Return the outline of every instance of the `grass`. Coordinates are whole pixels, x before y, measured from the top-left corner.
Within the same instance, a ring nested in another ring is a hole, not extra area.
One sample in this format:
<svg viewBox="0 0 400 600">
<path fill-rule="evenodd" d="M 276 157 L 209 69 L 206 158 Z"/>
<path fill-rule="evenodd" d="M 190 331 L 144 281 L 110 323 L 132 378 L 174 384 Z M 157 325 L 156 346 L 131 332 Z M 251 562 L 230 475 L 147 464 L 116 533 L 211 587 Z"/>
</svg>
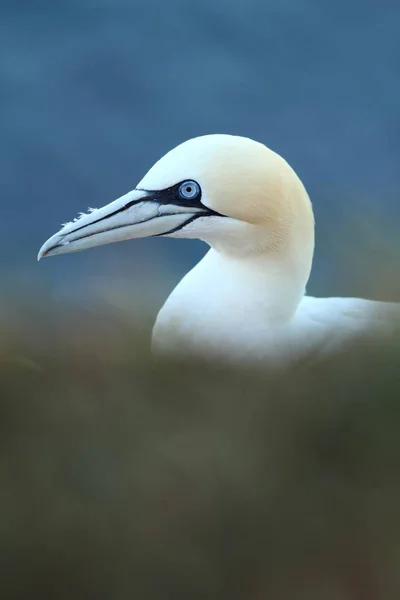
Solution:
<svg viewBox="0 0 400 600">
<path fill-rule="evenodd" d="M 278 377 L 268 372 L 235 371 L 212 365 L 152 362 L 147 354 L 144 334 L 112 308 L 33 308 L 20 304 L 2 326 L 0 349 L 0 572 L 1 598 L 113 599 L 244 599 L 370 600 L 400 598 L 400 353 L 396 347 L 348 347 L 342 354 L 305 372 L 289 372 Z"/>
</svg>

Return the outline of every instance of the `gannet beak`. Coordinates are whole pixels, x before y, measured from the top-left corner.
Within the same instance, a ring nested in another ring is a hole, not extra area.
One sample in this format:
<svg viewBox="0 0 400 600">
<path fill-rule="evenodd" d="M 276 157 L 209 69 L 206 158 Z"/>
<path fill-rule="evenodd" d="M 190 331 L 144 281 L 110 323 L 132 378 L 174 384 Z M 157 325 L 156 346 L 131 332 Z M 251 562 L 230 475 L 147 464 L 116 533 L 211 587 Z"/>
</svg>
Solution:
<svg viewBox="0 0 400 600">
<path fill-rule="evenodd" d="M 181 206 L 163 201 L 162 193 L 136 189 L 100 209 L 90 209 L 89 214 L 83 214 L 74 221 L 65 225 L 59 232 L 48 239 L 41 248 L 38 254 L 38 260 L 44 257 L 74 252 L 97 246 L 129 239 L 166 235 L 174 233 L 196 218 L 211 212 L 204 206 Z"/>
</svg>

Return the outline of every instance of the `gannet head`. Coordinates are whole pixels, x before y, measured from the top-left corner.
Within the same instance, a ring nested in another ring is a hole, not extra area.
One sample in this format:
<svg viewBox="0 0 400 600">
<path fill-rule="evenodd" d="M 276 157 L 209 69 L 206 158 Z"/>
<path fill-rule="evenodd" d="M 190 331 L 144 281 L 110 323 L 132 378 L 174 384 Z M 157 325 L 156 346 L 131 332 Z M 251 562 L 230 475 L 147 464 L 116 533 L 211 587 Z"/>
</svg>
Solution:
<svg viewBox="0 0 400 600">
<path fill-rule="evenodd" d="M 77 251 L 113 242 L 142 237 L 161 236 L 202 239 L 218 251 L 240 257 L 253 252 L 276 252 L 290 248 L 293 255 L 301 251 L 304 255 L 306 263 L 311 263 L 314 242 L 313 229 L 314 224 L 311 204 L 302 183 L 285 160 L 262 144 L 247 138 L 215 134 L 192 139 L 176 147 L 159 160 L 132 191 L 102 208 L 93 210 L 68 223 L 41 247 L 38 258 Z"/>
</svg>

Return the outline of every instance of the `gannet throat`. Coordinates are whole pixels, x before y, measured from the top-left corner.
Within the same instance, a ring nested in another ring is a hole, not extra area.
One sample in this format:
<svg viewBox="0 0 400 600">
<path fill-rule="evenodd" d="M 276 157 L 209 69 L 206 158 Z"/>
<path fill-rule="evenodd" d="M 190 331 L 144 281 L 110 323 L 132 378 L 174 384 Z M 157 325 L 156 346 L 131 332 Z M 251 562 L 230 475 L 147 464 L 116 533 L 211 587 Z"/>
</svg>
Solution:
<svg viewBox="0 0 400 600">
<path fill-rule="evenodd" d="M 386 314 L 400 315 L 399 306 L 356 299 L 329 298 L 319 299 L 305 297 L 305 288 L 310 274 L 314 248 L 314 218 L 311 202 L 299 177 L 283 158 L 262 144 L 247 138 L 227 135 L 207 135 L 187 141 L 169 152 L 154 165 L 132 191 L 102 208 L 90 211 L 65 225 L 41 247 L 38 258 L 73 252 L 100 245 L 134 238 L 162 236 L 201 239 L 210 246 L 209 252 L 183 279 L 169 297 L 158 315 L 153 332 L 153 348 L 163 353 L 229 358 L 242 362 L 246 359 L 274 360 L 307 354 L 315 355 L 359 331 L 381 325 Z"/>
</svg>

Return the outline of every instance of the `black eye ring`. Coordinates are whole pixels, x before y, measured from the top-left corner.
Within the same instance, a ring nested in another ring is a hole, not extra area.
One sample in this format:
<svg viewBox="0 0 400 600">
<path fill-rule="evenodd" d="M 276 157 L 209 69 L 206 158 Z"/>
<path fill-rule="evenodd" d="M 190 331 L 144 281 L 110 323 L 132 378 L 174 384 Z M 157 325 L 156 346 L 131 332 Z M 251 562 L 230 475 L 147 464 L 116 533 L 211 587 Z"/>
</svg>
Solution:
<svg viewBox="0 0 400 600">
<path fill-rule="evenodd" d="M 180 197 L 185 200 L 191 200 L 195 199 L 199 196 L 201 191 L 198 183 L 192 180 L 189 180 L 182 183 L 179 187 L 178 193 Z"/>
</svg>

